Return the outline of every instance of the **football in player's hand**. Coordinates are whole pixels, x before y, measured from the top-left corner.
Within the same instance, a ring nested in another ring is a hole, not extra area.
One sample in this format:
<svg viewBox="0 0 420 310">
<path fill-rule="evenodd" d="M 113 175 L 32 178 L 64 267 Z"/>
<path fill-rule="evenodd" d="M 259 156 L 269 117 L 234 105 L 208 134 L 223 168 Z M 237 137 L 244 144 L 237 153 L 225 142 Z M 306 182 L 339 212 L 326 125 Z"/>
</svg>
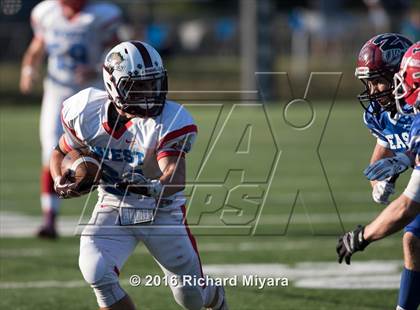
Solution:
<svg viewBox="0 0 420 310">
<path fill-rule="evenodd" d="M 81 194 L 85 194 L 93 190 L 98 183 L 101 177 L 100 160 L 94 154 L 77 150 L 72 150 L 65 156 L 61 164 L 61 171 L 63 175 L 69 170 L 71 171 L 71 177 L 76 184 L 77 191 Z"/>
</svg>

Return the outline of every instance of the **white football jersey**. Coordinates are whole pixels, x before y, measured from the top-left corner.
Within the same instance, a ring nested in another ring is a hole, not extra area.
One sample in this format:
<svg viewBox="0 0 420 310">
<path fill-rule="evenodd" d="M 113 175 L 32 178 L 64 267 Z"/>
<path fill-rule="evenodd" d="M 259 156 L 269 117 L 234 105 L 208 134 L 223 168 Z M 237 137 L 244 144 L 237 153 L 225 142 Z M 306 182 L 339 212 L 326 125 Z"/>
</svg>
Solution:
<svg viewBox="0 0 420 310">
<path fill-rule="evenodd" d="M 121 180 L 123 172 L 141 171 L 146 177 L 153 179 L 159 178 L 162 174 L 157 161 L 165 156 L 183 156 L 190 151 L 197 132 L 197 128 L 191 115 L 184 107 L 174 101 L 166 101 L 163 111 L 159 116 L 151 118 L 133 118 L 118 130 L 113 130 L 108 122 L 108 108 L 111 103 L 106 92 L 95 88 L 87 88 L 63 102 L 62 121 L 65 134 L 66 151 L 76 148 L 88 147 L 92 151 L 102 158 L 102 179 L 99 188 L 99 196 L 109 202 L 116 202 L 125 205 L 137 205 L 142 198 L 142 207 L 155 207 L 156 199 L 130 193 L 125 197 L 123 192 L 112 186 Z M 175 206 L 185 205 L 185 199 L 182 193 L 178 193 L 170 197 L 166 200 Z"/>
<path fill-rule="evenodd" d="M 109 3 L 96 3 L 88 4 L 75 16 L 70 20 L 65 17 L 62 12 L 62 8 L 58 0 L 46 0 L 35 6 L 31 14 L 31 22 L 35 36 L 43 39 L 48 55 L 48 73 L 47 77 L 51 80 L 64 86 L 75 87 L 74 74 L 75 68 L 79 65 L 86 65 L 98 68 L 98 74 L 103 61 L 104 47 L 115 35 L 118 28 L 121 22 L 121 10 L 116 6 Z"/>
</svg>

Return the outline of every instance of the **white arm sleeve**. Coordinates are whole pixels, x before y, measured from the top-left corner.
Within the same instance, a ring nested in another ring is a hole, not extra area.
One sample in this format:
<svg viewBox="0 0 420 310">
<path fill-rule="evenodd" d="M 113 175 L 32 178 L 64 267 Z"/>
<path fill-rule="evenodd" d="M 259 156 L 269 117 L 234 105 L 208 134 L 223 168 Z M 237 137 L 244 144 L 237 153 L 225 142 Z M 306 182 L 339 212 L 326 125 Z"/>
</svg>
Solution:
<svg viewBox="0 0 420 310">
<path fill-rule="evenodd" d="M 405 190 L 404 191 L 404 195 L 411 199 L 412 200 L 417 202 L 420 203 L 420 170 L 418 169 L 414 169 L 412 173 L 411 177 Z"/>
</svg>

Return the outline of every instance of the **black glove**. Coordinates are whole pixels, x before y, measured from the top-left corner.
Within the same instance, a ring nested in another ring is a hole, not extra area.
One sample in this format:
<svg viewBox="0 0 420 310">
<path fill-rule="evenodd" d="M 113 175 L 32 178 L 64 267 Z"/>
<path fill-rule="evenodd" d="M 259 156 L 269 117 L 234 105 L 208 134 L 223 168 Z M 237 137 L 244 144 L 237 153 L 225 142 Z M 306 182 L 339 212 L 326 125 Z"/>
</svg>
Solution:
<svg viewBox="0 0 420 310">
<path fill-rule="evenodd" d="M 363 236 L 365 226 L 358 225 L 358 227 L 354 230 L 346 233 L 338 239 L 338 243 L 336 249 L 338 256 L 338 262 L 341 264 L 344 258 L 346 264 L 350 265 L 350 262 L 352 254 L 359 251 L 362 251 L 368 246 L 369 242 L 365 240 Z"/>
<path fill-rule="evenodd" d="M 128 172 L 127 172 L 122 175 L 122 181 L 116 184 L 116 187 L 121 190 L 126 190 L 133 193 L 146 196 L 150 196 L 149 193 L 149 189 L 150 183 L 148 179 L 142 174 L 137 172 L 132 173 Z"/>
<path fill-rule="evenodd" d="M 74 175 L 74 171 L 73 171 L 69 169 L 60 177 L 56 177 L 54 180 L 54 189 L 58 195 L 60 199 L 65 199 L 77 197 L 81 196 L 84 193 L 79 190 L 79 184 L 77 184 Z"/>
</svg>

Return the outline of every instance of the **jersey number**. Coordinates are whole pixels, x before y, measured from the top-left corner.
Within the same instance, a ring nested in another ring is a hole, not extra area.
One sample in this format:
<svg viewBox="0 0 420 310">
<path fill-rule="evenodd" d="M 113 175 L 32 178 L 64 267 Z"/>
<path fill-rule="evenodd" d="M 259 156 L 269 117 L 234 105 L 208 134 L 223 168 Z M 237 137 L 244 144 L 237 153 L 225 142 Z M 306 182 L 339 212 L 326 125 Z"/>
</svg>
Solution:
<svg viewBox="0 0 420 310">
<path fill-rule="evenodd" d="M 57 59 L 57 68 L 61 70 L 74 70 L 77 65 L 84 64 L 88 64 L 88 56 L 87 49 L 85 45 L 78 43 L 76 43 L 71 45 L 69 49 L 64 53 L 56 55 Z M 48 48 L 49 54 L 53 54 L 54 50 L 59 46 L 56 44 L 51 44 Z"/>
</svg>

